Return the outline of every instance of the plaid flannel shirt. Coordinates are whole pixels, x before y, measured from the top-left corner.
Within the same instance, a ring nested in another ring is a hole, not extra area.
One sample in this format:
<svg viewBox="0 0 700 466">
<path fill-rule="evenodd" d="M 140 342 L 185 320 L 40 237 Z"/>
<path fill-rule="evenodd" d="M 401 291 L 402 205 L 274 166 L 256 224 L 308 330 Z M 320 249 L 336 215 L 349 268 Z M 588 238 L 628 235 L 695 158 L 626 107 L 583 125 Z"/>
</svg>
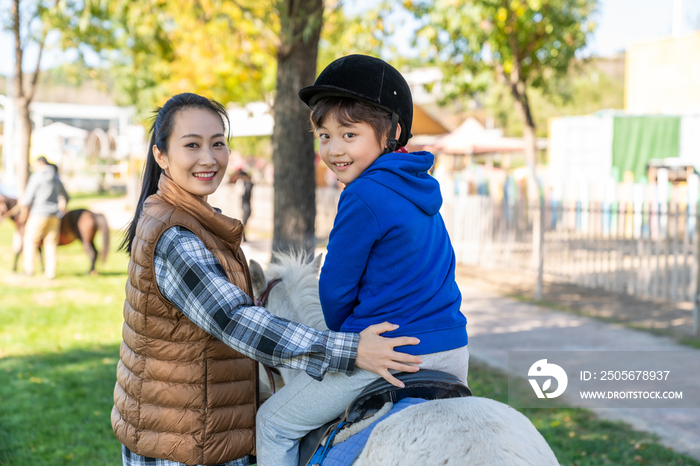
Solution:
<svg viewBox="0 0 700 466">
<path fill-rule="evenodd" d="M 196 235 L 182 227 L 176 226 L 168 229 L 162 236 L 156 248 L 154 262 L 157 285 L 162 294 L 196 324 L 237 351 L 267 365 L 302 370 L 315 379 L 321 380 L 327 371 L 352 373 L 359 340 L 359 334 L 317 330 L 276 316 L 263 308 L 254 306 L 252 300 L 239 288 L 229 282 L 222 266 Z M 182 466 L 177 462 L 142 457 L 122 447 L 123 466 Z M 245 466 L 249 464 L 249 457 L 226 463 L 230 466 Z"/>
<path fill-rule="evenodd" d="M 123 466 L 187 466 L 185 464 L 162 459 L 150 458 L 138 455 L 132 452 L 122 444 L 122 456 Z M 255 463 L 255 457 L 245 457 L 237 460 L 224 463 L 216 466 L 248 466 Z"/>
</svg>

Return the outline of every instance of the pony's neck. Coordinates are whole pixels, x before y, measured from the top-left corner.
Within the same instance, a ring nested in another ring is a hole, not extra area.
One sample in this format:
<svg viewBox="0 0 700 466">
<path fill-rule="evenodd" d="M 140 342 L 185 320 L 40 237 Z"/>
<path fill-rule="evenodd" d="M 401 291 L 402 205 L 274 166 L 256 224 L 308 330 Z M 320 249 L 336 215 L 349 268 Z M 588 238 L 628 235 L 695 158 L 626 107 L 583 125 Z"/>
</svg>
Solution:
<svg viewBox="0 0 700 466">
<path fill-rule="evenodd" d="M 5 196 L 0 196 L 0 201 L 4 203 L 8 211 L 4 213 L 3 216 L 5 215 L 17 206 L 19 200 Z M 18 227 L 21 226 L 19 220 L 20 212 L 18 211 L 9 217 Z"/>
</svg>

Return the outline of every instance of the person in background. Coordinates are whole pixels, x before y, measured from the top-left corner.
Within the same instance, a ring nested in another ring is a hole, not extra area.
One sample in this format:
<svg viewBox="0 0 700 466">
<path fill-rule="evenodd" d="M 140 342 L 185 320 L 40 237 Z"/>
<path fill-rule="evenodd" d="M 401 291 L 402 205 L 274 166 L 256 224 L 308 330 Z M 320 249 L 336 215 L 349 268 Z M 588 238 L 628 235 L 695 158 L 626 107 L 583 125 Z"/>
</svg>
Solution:
<svg viewBox="0 0 700 466">
<path fill-rule="evenodd" d="M 45 254 L 45 276 L 49 279 L 55 278 L 56 268 L 56 254 L 59 238 L 61 218 L 70 197 L 60 179 L 55 165 L 48 162 L 47 158 L 42 155 L 36 160 L 34 173 L 30 177 L 24 193 L 19 202 L 23 206 L 22 219 L 26 219 L 27 214 L 29 214 L 25 229 L 24 240 L 24 271 L 26 275 L 33 275 L 35 270 L 35 256 L 39 246 L 43 243 Z"/>
<path fill-rule="evenodd" d="M 247 222 L 251 215 L 252 210 L 251 206 L 252 192 L 254 184 L 250 175 L 245 171 L 239 169 L 232 175 L 229 181 L 231 184 L 235 184 L 239 179 L 243 181 L 244 187 L 244 191 L 241 197 L 242 218 L 241 221 L 243 225 L 243 232 L 242 241 L 246 243 L 245 227 L 246 229 Z"/>
</svg>

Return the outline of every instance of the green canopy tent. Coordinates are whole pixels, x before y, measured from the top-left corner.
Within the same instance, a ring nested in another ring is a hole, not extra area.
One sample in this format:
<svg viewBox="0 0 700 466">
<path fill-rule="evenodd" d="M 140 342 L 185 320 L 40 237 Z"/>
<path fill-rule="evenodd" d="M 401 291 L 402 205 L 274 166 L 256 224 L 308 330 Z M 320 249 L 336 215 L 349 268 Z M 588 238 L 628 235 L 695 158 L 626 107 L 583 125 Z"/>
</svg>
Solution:
<svg viewBox="0 0 700 466">
<path fill-rule="evenodd" d="M 626 172 L 632 172 L 634 177 L 636 183 L 646 177 L 648 162 L 652 159 L 662 159 L 680 156 L 680 118 L 668 116 L 615 116 L 613 126 L 612 164 L 618 176 L 617 182 L 621 181 Z"/>
</svg>

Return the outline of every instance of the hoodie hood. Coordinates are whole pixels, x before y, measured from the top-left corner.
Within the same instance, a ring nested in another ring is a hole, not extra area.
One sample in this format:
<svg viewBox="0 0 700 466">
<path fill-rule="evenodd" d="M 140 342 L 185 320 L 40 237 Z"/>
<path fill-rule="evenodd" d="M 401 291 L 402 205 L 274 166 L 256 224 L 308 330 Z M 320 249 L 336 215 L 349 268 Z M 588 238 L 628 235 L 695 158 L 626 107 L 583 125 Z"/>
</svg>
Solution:
<svg viewBox="0 0 700 466">
<path fill-rule="evenodd" d="M 394 152 L 380 156 L 375 162 L 362 173 L 358 180 L 369 179 L 395 192 L 410 201 L 428 215 L 436 215 L 441 208 L 442 200 L 439 183 L 428 172 L 434 162 L 433 154 L 423 151 L 404 153 Z"/>
</svg>

